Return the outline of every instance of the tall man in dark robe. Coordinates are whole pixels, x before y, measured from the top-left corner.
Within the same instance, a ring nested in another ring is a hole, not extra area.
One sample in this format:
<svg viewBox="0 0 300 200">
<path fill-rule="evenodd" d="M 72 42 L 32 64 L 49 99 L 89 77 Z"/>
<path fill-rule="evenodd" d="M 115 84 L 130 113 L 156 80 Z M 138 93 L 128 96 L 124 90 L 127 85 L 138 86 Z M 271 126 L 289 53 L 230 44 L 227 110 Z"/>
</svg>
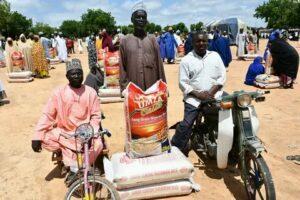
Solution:
<svg viewBox="0 0 300 200">
<path fill-rule="evenodd" d="M 129 82 L 132 82 L 138 86 L 143 90 L 147 89 L 151 86 L 158 80 L 166 81 L 163 65 L 160 55 L 159 48 L 155 36 L 147 36 L 145 31 L 145 27 L 147 23 L 147 12 L 143 9 L 138 9 L 132 13 L 131 20 L 134 26 L 134 33 L 126 36 L 121 39 L 120 44 L 120 82 L 121 92 L 125 89 Z"/>
</svg>

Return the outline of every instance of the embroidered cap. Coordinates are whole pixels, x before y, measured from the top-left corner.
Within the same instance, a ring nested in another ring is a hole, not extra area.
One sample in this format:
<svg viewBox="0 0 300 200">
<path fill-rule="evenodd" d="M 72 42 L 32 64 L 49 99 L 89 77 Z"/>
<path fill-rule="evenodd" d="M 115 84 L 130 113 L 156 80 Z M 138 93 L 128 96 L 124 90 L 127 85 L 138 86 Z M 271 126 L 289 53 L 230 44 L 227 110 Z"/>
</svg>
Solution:
<svg viewBox="0 0 300 200">
<path fill-rule="evenodd" d="M 66 72 L 67 72 L 73 69 L 81 69 L 82 71 L 81 61 L 78 59 L 75 58 L 70 61 L 67 61 L 66 64 Z"/>
</svg>

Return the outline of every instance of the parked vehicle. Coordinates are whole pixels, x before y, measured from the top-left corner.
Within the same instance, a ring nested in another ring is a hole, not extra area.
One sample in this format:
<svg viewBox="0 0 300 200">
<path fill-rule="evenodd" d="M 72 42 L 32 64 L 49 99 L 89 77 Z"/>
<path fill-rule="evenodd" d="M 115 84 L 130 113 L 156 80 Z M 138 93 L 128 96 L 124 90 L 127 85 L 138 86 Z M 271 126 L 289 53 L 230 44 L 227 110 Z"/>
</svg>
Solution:
<svg viewBox="0 0 300 200">
<path fill-rule="evenodd" d="M 202 111 L 199 115 L 193 128 L 191 139 L 191 145 L 194 151 L 199 154 L 203 154 L 211 158 L 216 158 L 218 168 L 224 169 L 229 164 L 234 165 L 238 164 L 242 179 L 249 199 L 259 199 L 276 200 L 276 195 L 273 180 L 271 174 L 262 154 L 266 150 L 262 142 L 258 137 L 259 122 L 253 105 L 251 105 L 252 100 L 260 102 L 265 100 L 264 94 L 270 93 L 267 91 L 259 91 L 253 92 L 237 91 L 232 94 L 216 99 L 202 102 L 200 106 Z"/>
</svg>

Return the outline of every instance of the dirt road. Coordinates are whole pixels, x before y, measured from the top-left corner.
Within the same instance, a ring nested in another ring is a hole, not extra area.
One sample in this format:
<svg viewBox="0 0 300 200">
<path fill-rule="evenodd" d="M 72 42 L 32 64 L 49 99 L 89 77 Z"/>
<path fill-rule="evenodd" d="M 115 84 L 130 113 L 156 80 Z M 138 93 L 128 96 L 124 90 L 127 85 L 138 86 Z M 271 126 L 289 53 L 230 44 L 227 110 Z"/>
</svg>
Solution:
<svg viewBox="0 0 300 200">
<path fill-rule="evenodd" d="M 41 114 L 43 108 L 54 88 L 59 85 L 68 83 L 65 77 L 65 64 L 58 64 L 55 69 L 50 71 L 51 78 L 45 79 L 35 79 L 32 83 L 20 84 L 6 83 L 6 68 L 0 70 L 0 78 L 4 83 L 11 103 L 0 107 L 0 199 L 47 200 L 63 199 L 66 192 L 63 178 L 55 178 L 57 174 L 51 172 L 54 166 L 51 160 L 51 153 L 44 151 L 35 154 L 31 149 L 31 139 L 34 132 L 34 128 Z M 298 77 L 298 82 L 293 89 L 280 89 L 272 90 L 263 103 L 254 103 L 261 124 L 259 134 L 269 152 L 264 155 L 274 179 L 278 199 L 298 199 L 300 192 L 300 166 L 284 159 L 288 155 L 300 154 L 300 84 Z M 215 163 L 211 161 L 208 167 L 199 162 L 196 155 L 191 153 L 190 160 L 195 164 L 196 170 L 195 179 L 202 187 L 201 191 L 188 196 L 169 199 L 246 199 L 244 189 L 238 173 L 227 170 L 219 170 L 215 167 Z M 125 126 L 122 103 L 100 105 L 107 116 L 103 124 L 114 134 L 109 140 L 111 153 L 122 151 L 124 142 Z M 182 94 L 178 87 L 178 64 L 173 65 L 165 65 L 165 69 L 170 93 L 168 109 L 169 126 L 182 119 L 183 111 Z M 227 73 L 227 82 L 225 88 L 227 92 L 243 89 L 248 90 L 255 90 L 255 88 L 243 85 L 243 80 L 250 61 L 241 61 L 233 60 Z M 82 55 L 76 54 L 71 56 L 81 59 L 86 73 L 88 69 L 86 53 Z M 265 46 L 265 41 L 261 41 L 261 46 Z M 299 44 L 293 43 L 299 50 Z"/>
</svg>

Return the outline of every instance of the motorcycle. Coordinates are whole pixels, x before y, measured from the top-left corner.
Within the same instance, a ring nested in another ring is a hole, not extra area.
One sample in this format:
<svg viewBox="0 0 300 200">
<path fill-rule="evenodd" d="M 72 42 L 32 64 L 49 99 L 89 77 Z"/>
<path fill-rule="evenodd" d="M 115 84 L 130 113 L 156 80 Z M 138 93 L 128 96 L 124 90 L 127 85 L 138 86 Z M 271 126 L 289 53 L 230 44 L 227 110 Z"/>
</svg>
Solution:
<svg viewBox="0 0 300 200">
<path fill-rule="evenodd" d="M 190 141 L 192 149 L 199 155 L 199 153 L 208 157 L 216 159 L 218 168 L 222 169 L 226 168 L 228 164 L 234 165 L 238 164 L 242 179 L 249 199 L 259 199 L 276 200 L 276 195 L 273 180 L 271 174 L 262 154 L 266 150 L 262 142 L 258 137 L 259 122 L 253 105 L 251 105 L 252 99 L 257 102 L 261 102 L 265 100 L 264 94 L 271 93 L 268 91 L 259 91 L 253 92 L 237 91 L 232 94 L 211 100 L 203 101 L 200 106 L 201 111 L 194 125 Z"/>
</svg>

